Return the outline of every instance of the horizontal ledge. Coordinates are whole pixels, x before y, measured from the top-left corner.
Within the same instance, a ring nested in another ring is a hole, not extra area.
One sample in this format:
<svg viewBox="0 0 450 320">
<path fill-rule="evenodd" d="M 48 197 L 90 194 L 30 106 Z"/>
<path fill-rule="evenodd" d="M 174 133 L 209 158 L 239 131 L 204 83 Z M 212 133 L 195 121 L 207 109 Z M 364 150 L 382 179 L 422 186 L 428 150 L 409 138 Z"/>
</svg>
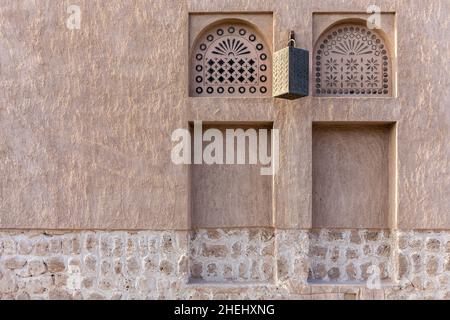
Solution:
<svg viewBox="0 0 450 320">
<path fill-rule="evenodd" d="M 370 289 L 367 286 L 367 282 L 365 281 L 340 281 L 334 282 L 328 281 L 312 280 L 314 281 L 309 281 L 307 282 L 307 286 L 312 287 L 316 287 L 314 288 L 321 287 L 360 287 Z M 387 288 L 398 287 L 398 284 L 397 284 L 391 280 L 390 281 L 386 281 L 381 283 L 381 289 Z M 372 290 L 378 290 L 376 289 L 371 289 Z"/>
<path fill-rule="evenodd" d="M 199 279 L 200 280 L 194 279 L 189 279 L 188 283 L 185 285 L 192 287 L 198 286 L 205 287 L 203 286 L 224 287 L 239 288 L 246 287 L 250 287 L 252 288 L 257 287 L 261 287 L 276 286 L 274 282 L 270 281 L 211 281 Z"/>
</svg>

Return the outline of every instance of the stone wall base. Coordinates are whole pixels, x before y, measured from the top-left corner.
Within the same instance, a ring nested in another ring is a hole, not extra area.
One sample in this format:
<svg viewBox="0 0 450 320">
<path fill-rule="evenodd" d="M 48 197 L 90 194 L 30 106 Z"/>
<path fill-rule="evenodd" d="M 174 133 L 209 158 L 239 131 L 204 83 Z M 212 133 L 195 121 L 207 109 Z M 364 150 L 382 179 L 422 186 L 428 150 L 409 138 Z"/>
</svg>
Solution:
<svg viewBox="0 0 450 320">
<path fill-rule="evenodd" d="M 141 231 L 137 232 L 111 231 L 46 232 L 38 231 L 0 231 L 0 299 L 240 299 L 244 298 L 259 299 L 450 299 L 450 232 L 367 230 L 279 230 L 267 228 L 248 229 L 216 229 L 188 231 Z"/>
</svg>

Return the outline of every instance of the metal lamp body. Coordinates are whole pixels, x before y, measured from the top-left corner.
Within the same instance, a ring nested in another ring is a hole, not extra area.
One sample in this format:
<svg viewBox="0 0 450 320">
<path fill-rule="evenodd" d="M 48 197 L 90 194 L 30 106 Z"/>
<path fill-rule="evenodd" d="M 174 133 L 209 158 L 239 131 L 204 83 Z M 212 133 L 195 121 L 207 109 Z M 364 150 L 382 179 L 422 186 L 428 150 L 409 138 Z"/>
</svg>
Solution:
<svg viewBox="0 0 450 320">
<path fill-rule="evenodd" d="M 275 51 L 273 65 L 273 96 L 276 98 L 280 98 L 292 100 L 307 96 L 308 96 L 309 84 L 309 51 L 290 46 L 276 52 Z"/>
</svg>

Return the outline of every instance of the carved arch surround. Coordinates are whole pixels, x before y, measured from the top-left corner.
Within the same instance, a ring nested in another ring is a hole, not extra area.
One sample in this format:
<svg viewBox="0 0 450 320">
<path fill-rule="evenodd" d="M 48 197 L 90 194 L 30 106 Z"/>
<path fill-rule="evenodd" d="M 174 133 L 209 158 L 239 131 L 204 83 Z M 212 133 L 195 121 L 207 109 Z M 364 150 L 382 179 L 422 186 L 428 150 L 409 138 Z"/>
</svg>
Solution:
<svg viewBox="0 0 450 320">
<path fill-rule="evenodd" d="M 369 96 L 373 97 L 392 96 L 392 63 L 388 45 L 378 31 L 368 29 L 364 24 L 351 22 L 343 22 L 331 27 L 321 35 L 315 45 L 314 52 L 314 95 L 319 96 Z"/>
<path fill-rule="evenodd" d="M 197 97 L 270 97 L 272 93 L 272 54 L 269 46 L 257 28 L 249 23 L 239 20 L 230 20 L 217 23 L 211 25 L 198 36 L 192 47 L 190 61 L 190 96 Z"/>
</svg>

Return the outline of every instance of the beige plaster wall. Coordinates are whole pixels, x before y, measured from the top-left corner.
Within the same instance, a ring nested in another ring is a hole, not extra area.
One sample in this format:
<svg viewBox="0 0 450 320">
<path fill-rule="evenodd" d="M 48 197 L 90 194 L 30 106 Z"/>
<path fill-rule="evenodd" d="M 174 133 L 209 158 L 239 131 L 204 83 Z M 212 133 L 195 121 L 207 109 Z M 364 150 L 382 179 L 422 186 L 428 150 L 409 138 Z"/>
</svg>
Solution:
<svg viewBox="0 0 450 320">
<path fill-rule="evenodd" d="M 69 1 L 23 1 L 3 0 L 0 5 L 0 228 L 189 229 L 189 168 L 170 163 L 171 132 L 193 120 L 271 122 L 280 130 L 280 169 L 273 182 L 273 211 L 276 228 L 310 228 L 312 219 L 312 121 L 396 121 L 398 151 L 397 174 L 398 228 L 450 228 L 449 128 L 450 128 L 448 42 L 450 2 L 446 0 L 377 0 L 383 12 L 395 12 L 397 96 L 390 98 L 328 98 L 308 97 L 300 100 L 188 98 L 189 13 L 220 12 L 273 12 L 273 49 L 285 47 L 288 30 L 295 30 L 297 37 L 297 46 L 313 51 L 313 17 L 316 12 L 364 13 L 373 1 L 357 0 L 344 1 L 268 0 L 261 1 L 233 0 L 184 1 L 180 0 L 93 1 L 83 0 L 76 1 L 82 10 L 81 30 L 68 30 L 65 26 Z"/>
<path fill-rule="evenodd" d="M 273 175 L 261 175 L 261 169 L 271 165 L 249 164 L 250 138 L 245 137 L 245 150 L 238 151 L 238 139 L 234 138 L 234 158 L 235 164 L 227 164 L 226 154 L 227 150 L 223 149 L 223 164 L 192 164 L 190 169 L 191 212 L 191 227 L 196 228 L 239 227 L 269 227 L 273 225 L 272 191 Z M 223 144 L 229 143 L 226 133 L 226 129 L 243 130 L 250 133 L 254 130 L 257 136 L 255 138 L 256 154 L 260 153 L 259 147 L 260 139 L 258 135 L 260 129 L 267 130 L 269 139 L 271 125 L 261 123 L 253 124 L 238 124 L 232 125 L 228 124 L 208 125 L 202 125 L 203 132 L 209 129 L 217 129 L 223 134 Z M 245 152 L 245 164 L 237 164 L 238 152 Z M 271 149 L 271 140 L 266 143 L 269 154 Z M 209 143 L 203 143 L 203 151 Z"/>
<path fill-rule="evenodd" d="M 390 227 L 390 214 L 395 214 L 393 207 L 396 203 L 390 203 L 390 195 L 396 191 L 390 188 L 390 173 L 389 169 L 391 162 L 395 161 L 395 147 L 390 145 L 391 136 L 395 134 L 395 130 L 388 124 L 381 125 L 336 123 L 314 123 L 313 128 L 312 172 L 313 176 L 312 196 L 313 200 L 312 214 L 313 228 L 325 228 L 329 227 L 342 228 L 385 228 Z"/>
</svg>

